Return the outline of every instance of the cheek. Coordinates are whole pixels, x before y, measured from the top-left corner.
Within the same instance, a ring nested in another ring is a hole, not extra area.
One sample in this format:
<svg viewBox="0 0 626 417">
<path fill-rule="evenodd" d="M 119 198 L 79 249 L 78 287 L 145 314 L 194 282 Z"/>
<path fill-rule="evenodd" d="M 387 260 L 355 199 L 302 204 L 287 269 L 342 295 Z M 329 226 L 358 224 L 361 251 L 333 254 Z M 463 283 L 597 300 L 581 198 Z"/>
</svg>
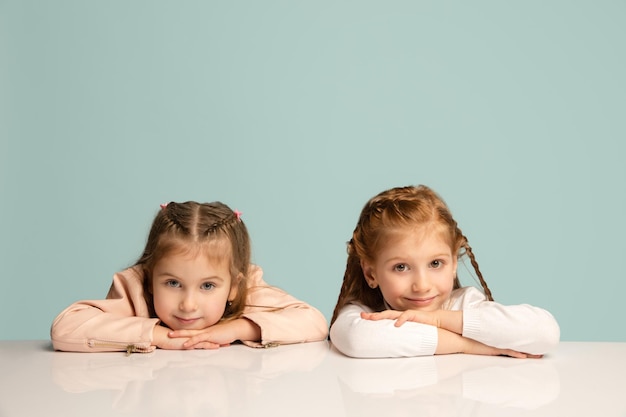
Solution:
<svg viewBox="0 0 626 417">
<path fill-rule="evenodd" d="M 440 291 L 446 295 L 446 297 L 450 295 L 453 289 L 454 283 L 454 276 L 447 278 L 440 284 Z"/>
<path fill-rule="evenodd" d="M 213 316 L 217 316 L 220 318 L 222 317 L 225 311 L 225 302 L 223 306 L 221 302 L 219 303 L 213 303 L 208 307 L 207 308 L 211 315 Z"/>
<path fill-rule="evenodd" d="M 385 280 L 380 282 L 379 287 L 384 299 L 389 302 L 394 299 L 398 297 L 402 296 L 402 294 L 406 292 L 406 288 L 402 285 L 397 282 L 390 282 Z"/>
<path fill-rule="evenodd" d="M 156 314 L 158 315 L 168 308 L 169 304 L 171 304 L 171 300 L 164 296 L 163 292 L 159 291 L 153 291 L 152 295 L 153 299 L 153 303 Z"/>
<path fill-rule="evenodd" d="M 156 317 L 160 319 L 163 324 L 167 327 L 175 330 L 175 324 L 170 321 L 171 316 L 175 307 L 175 303 L 172 302 L 172 298 L 167 296 L 161 291 L 154 291 L 152 292 L 154 311 Z"/>
<path fill-rule="evenodd" d="M 226 308 L 227 298 L 221 296 L 216 298 L 212 297 L 208 297 L 203 303 L 204 306 L 203 309 L 207 318 L 211 325 L 217 323 L 223 316 L 225 312 Z"/>
</svg>

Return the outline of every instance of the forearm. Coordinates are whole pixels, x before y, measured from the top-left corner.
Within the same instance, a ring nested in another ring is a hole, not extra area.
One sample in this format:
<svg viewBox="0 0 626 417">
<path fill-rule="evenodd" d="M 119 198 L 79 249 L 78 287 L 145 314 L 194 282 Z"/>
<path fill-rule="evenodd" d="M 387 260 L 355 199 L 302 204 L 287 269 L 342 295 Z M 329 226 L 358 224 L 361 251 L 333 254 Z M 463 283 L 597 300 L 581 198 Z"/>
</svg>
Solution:
<svg viewBox="0 0 626 417">
<path fill-rule="evenodd" d="M 183 349 L 183 343 L 188 339 L 182 339 L 170 338 L 169 334 L 172 330 L 157 324 L 154 328 L 153 333 L 152 345 L 159 348 L 164 349 Z"/>
<path fill-rule="evenodd" d="M 395 320 L 372 320 L 362 319 L 360 314 L 363 310 L 359 306 L 349 305 L 342 310 L 331 328 L 331 340 L 337 349 L 347 356 L 362 358 L 402 357 L 423 356 L 434 355 L 437 342 L 437 330 L 435 326 L 418 323 L 406 323 L 399 327 L 395 327 Z"/>
<path fill-rule="evenodd" d="M 244 342 L 261 342 L 261 330 L 259 326 L 250 320 L 243 318 L 235 319 L 230 322 L 224 323 L 232 328 L 235 339 Z"/>
<path fill-rule="evenodd" d="M 552 350 L 559 343 L 560 330 L 558 324 L 552 315 L 545 310 L 528 305 L 503 306 L 496 303 L 484 303 L 479 307 L 465 310 L 463 332 L 464 336 L 492 346 L 507 348 L 534 354 L 543 354 Z"/>
<path fill-rule="evenodd" d="M 275 344 L 284 344 L 319 341 L 327 339 L 328 333 L 328 324 L 325 317 L 319 310 L 305 302 L 296 298 L 279 288 L 268 285 L 263 279 L 261 269 L 257 266 L 252 266 L 249 279 L 251 283 L 248 293 L 247 305 L 241 317 L 254 322 L 261 330 L 261 334 L 258 340 L 262 345 Z M 255 343 L 245 343 L 251 346 L 259 346 Z"/>
<path fill-rule="evenodd" d="M 151 317 L 141 288 L 142 272 L 132 268 L 120 273 L 115 274 L 106 299 L 100 300 L 84 300 L 73 303 L 60 313 L 53 322 L 51 330 L 51 338 L 55 349 L 70 351 L 83 351 L 87 352 L 100 351 L 126 350 L 129 345 L 142 349 L 150 347 L 153 335 L 153 328 L 159 320 Z"/>
<path fill-rule="evenodd" d="M 300 306 L 268 311 L 256 311 L 244 313 L 243 317 L 254 323 L 260 328 L 261 332 L 258 341 L 264 344 L 269 343 L 276 343 L 285 344 L 318 341 L 325 340 L 328 335 L 328 325 L 324 316 L 315 308 L 308 306 Z"/>
<path fill-rule="evenodd" d="M 438 339 L 435 354 L 444 354 L 461 353 L 465 353 L 467 341 L 468 339 L 455 332 L 442 328 L 438 328 L 437 333 Z"/>
<path fill-rule="evenodd" d="M 541 355 L 529 355 L 526 353 L 510 349 L 504 349 L 484 344 L 475 340 L 462 336 L 456 333 L 443 329 L 437 328 L 438 340 L 437 347 L 434 354 L 446 354 L 459 353 L 496 356 L 501 355 L 509 356 L 518 358 L 537 357 L 541 357 Z"/>
<path fill-rule="evenodd" d="M 437 312 L 438 320 L 438 327 L 460 335 L 463 333 L 463 311 L 440 310 Z"/>
<path fill-rule="evenodd" d="M 113 351 L 126 350 L 128 345 L 133 345 L 144 348 L 151 346 L 152 329 L 158 320 L 145 317 L 121 317 L 115 314 L 107 313 L 92 307 L 79 305 L 67 309 L 56 318 L 51 329 L 51 337 L 55 350 L 92 352 L 97 351 Z"/>
<path fill-rule="evenodd" d="M 490 346 L 484 344 L 475 340 L 468 338 L 454 332 L 445 329 L 437 328 L 438 336 L 438 342 L 435 354 L 447 354 L 460 353 L 484 355 L 494 355 L 507 354 L 503 350 Z"/>
</svg>

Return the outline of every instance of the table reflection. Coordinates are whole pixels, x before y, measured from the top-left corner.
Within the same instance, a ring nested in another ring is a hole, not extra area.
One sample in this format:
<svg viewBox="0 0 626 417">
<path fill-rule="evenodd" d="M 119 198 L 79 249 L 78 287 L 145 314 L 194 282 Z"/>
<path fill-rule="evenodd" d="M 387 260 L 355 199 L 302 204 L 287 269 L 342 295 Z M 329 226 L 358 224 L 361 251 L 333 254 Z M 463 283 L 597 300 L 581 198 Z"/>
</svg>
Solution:
<svg viewBox="0 0 626 417">
<path fill-rule="evenodd" d="M 382 359 L 358 359 L 344 361 L 338 376 L 347 416 L 377 415 L 394 416 L 414 416 L 418 413 L 441 416 L 474 415 L 478 410 L 487 414 L 491 408 L 496 416 L 503 409 L 534 410 L 553 402 L 560 394 L 560 377 L 552 362 L 544 359 L 517 359 L 502 357 L 497 358 L 466 355 L 448 355 L 432 357 Z"/>
<path fill-rule="evenodd" d="M 273 395 L 264 388 L 269 382 L 284 377 L 306 381 L 306 375 L 322 363 L 329 350 L 327 342 L 321 342 L 265 349 L 256 349 L 240 346 L 228 347 L 213 351 L 157 351 L 147 354 L 134 354 L 129 356 L 119 353 L 75 353 L 59 352 L 54 355 L 51 368 L 53 381 L 65 391 L 78 394 L 93 391 L 110 391 L 112 409 L 126 413 L 139 412 L 143 415 L 202 415 L 221 416 L 251 414 L 255 411 L 248 409 L 258 395 Z"/>
<path fill-rule="evenodd" d="M 435 415 L 439 416 L 506 417 L 555 416 L 626 416 L 626 403 L 622 394 L 626 381 L 626 343 L 594 342 L 561 342 L 557 351 L 542 359 L 523 360 L 501 357 L 458 355 L 394 359 L 353 359 L 340 354 L 326 342 L 258 349 L 237 345 L 215 351 L 156 351 L 148 355 L 135 354 L 127 357 L 122 353 L 84 353 L 53 352 L 49 341 L 3 341 L 0 347 L 0 416 L 70 416 L 87 415 L 91 417 L 162 415 L 185 416 L 223 416 L 378 417 Z"/>
</svg>

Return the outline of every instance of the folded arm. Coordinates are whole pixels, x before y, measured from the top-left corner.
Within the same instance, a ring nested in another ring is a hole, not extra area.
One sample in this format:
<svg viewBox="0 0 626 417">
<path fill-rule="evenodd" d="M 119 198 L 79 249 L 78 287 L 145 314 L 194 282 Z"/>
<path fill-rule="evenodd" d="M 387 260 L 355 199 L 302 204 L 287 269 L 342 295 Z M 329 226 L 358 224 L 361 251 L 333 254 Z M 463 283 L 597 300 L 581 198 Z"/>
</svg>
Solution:
<svg viewBox="0 0 626 417">
<path fill-rule="evenodd" d="M 191 336 L 185 347 L 194 346 L 198 347 L 207 342 L 224 345 L 238 340 L 251 347 L 265 347 L 283 344 L 290 344 L 325 340 L 328 335 L 328 327 L 326 319 L 320 311 L 308 304 L 296 298 L 279 288 L 266 284 L 262 278 L 262 270 L 257 266 L 253 266 L 249 277 L 250 283 L 245 307 L 241 317 L 233 320 L 226 320 L 197 333 L 173 332 L 171 336 Z"/>
<path fill-rule="evenodd" d="M 339 314 L 330 331 L 331 339 L 336 348 L 348 356 L 364 358 L 421 356 L 437 354 L 463 353 L 485 355 L 504 355 L 522 358 L 530 356 L 514 349 L 495 347 L 467 337 L 443 327 L 444 323 L 452 329 L 457 329 L 462 315 L 456 314 L 446 314 L 438 318 L 435 314 L 419 312 L 413 313 L 390 310 L 374 313 L 363 306 L 352 304 L 345 307 Z M 403 320 L 398 324 L 399 316 Z"/>
<path fill-rule="evenodd" d="M 148 351 L 152 350 L 153 329 L 158 322 L 157 318 L 150 318 L 143 294 L 141 284 L 137 282 L 140 278 L 134 270 L 130 269 L 115 275 L 106 300 L 87 300 L 74 303 L 61 312 L 54 321 L 51 327 L 51 338 L 54 348 L 58 350 L 87 352 L 104 351 Z"/>
</svg>

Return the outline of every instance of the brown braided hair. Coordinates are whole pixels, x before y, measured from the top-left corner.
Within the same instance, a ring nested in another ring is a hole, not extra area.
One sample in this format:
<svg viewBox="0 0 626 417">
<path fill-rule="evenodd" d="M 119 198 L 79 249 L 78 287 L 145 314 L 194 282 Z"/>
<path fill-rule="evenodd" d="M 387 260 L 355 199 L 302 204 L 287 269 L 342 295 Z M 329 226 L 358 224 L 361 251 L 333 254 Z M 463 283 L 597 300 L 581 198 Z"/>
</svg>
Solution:
<svg viewBox="0 0 626 417">
<path fill-rule="evenodd" d="M 184 253 L 196 250 L 204 252 L 212 260 L 221 261 L 226 257 L 229 261 L 229 269 L 232 282 L 237 284 L 237 293 L 235 298 L 229 302 L 225 309 L 223 319 L 238 317 L 244 309 L 247 292 L 247 279 L 251 256 L 251 246 L 248 231 L 239 214 L 234 212 L 226 205 L 220 202 L 202 203 L 190 201 L 181 203 L 171 202 L 161 208 L 154 218 L 143 253 L 134 265 L 141 265 L 144 273 L 144 296 L 152 315 L 155 316 L 152 294 L 152 272 L 157 261 L 173 253 Z"/>
<path fill-rule="evenodd" d="M 483 277 L 471 247 L 455 221 L 448 207 L 440 196 L 426 185 L 393 188 L 382 192 L 369 200 L 362 210 L 352 237 L 347 246 L 348 257 L 342 285 L 331 321 L 331 326 L 341 309 L 351 302 L 359 302 L 377 311 L 384 309 L 384 300 L 379 288 L 370 288 L 367 284 L 361 265 L 361 261 L 373 262 L 375 257 L 391 234 L 400 230 L 430 223 L 442 226 L 448 237 L 452 252 L 457 254 L 458 259 L 468 256 L 480 282 L 487 299 L 494 300 Z M 453 289 L 457 289 L 461 286 L 457 275 L 454 280 Z"/>
</svg>

